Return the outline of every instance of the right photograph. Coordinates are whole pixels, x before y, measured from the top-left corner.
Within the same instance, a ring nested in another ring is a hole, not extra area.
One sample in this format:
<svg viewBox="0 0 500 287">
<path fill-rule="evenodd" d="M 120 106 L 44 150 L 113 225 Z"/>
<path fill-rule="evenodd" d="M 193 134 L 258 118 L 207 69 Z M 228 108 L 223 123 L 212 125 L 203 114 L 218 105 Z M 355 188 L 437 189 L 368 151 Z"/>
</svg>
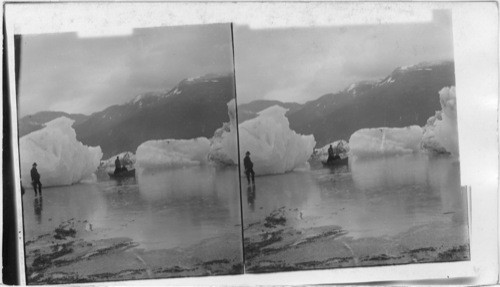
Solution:
<svg viewBox="0 0 500 287">
<path fill-rule="evenodd" d="M 467 193 L 461 190 L 453 43 L 451 11 L 436 10 L 428 21 L 405 23 L 269 29 L 237 25 L 233 27 L 234 53 L 242 203 L 245 271 L 251 273 L 439 262 L 465 261 L 470 259 Z"/>
</svg>

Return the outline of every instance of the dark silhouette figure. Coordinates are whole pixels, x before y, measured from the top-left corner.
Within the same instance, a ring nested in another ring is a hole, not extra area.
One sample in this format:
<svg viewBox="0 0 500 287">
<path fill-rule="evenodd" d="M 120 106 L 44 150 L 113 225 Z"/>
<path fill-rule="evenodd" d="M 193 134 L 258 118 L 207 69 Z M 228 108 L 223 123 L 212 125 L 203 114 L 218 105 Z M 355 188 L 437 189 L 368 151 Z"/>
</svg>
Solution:
<svg viewBox="0 0 500 287">
<path fill-rule="evenodd" d="M 336 153 L 334 151 L 332 145 L 330 145 L 328 151 L 328 156 L 327 163 L 331 163 L 333 161 L 340 159 L 340 156 Z"/>
<path fill-rule="evenodd" d="M 122 171 L 121 163 L 118 156 L 117 157 L 115 161 L 115 169 L 114 173 L 115 175 Z"/>
<path fill-rule="evenodd" d="M 328 149 L 328 157 L 327 161 L 329 164 L 332 160 L 333 162 L 334 153 L 332 145 L 330 145 Z"/>
<path fill-rule="evenodd" d="M 43 201 L 43 197 L 39 197 L 41 198 L 35 198 L 34 201 L 34 211 L 36 220 L 38 224 L 41 224 L 42 219 Z"/>
<path fill-rule="evenodd" d="M 333 156 L 334 153 L 332 145 L 330 145 L 328 150 L 328 154 L 329 156 Z"/>
<path fill-rule="evenodd" d="M 35 163 L 33 163 L 33 165 L 30 173 L 31 173 L 32 186 L 33 186 L 35 192 L 35 196 L 39 195 L 38 194 L 42 195 L 42 185 L 40 181 L 40 175 L 37 170 L 36 168 L 37 164 Z M 37 194 L 37 190 L 38 188 L 38 192 Z"/>
<path fill-rule="evenodd" d="M 249 207 L 252 212 L 255 210 L 255 200 L 256 198 L 255 185 L 249 185 L 247 188 L 247 199 Z"/>
<path fill-rule="evenodd" d="M 248 150 L 244 159 L 244 164 L 245 172 L 247 179 L 249 185 L 250 183 L 250 175 L 251 177 L 252 183 L 255 183 L 254 176 L 255 176 L 255 172 L 253 170 L 253 163 L 250 158 L 250 153 Z"/>
</svg>

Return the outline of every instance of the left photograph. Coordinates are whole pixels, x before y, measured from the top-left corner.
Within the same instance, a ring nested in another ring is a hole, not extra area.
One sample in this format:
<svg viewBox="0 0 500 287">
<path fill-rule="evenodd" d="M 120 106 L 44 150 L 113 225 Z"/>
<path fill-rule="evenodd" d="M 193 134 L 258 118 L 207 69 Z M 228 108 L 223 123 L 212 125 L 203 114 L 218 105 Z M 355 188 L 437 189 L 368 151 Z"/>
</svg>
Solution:
<svg viewBox="0 0 500 287">
<path fill-rule="evenodd" d="M 16 75 L 20 169 L 22 193 L 26 279 L 28 284 L 57 284 L 175 277 L 238 274 L 243 272 L 242 240 L 237 141 L 236 124 L 235 91 L 231 24 L 214 24 L 206 25 L 131 29 L 116 35 L 101 35 L 79 32 L 15 36 Z"/>
</svg>

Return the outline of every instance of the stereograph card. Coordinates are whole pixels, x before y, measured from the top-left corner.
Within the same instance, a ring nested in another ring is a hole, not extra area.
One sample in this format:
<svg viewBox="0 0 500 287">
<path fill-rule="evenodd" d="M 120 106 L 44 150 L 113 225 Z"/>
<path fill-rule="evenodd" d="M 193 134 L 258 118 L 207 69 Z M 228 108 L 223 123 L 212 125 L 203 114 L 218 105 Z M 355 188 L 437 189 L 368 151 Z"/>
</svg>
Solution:
<svg viewBox="0 0 500 287">
<path fill-rule="evenodd" d="M 491 29 L 478 28 L 475 16 L 488 10 L 492 3 L 328 3 L 324 2 L 256 3 L 175 3 L 9 3 L 6 7 L 6 22 L 15 188 L 19 236 L 20 283 L 30 285 L 125 282 L 136 279 L 135 284 L 287 284 L 346 283 L 400 280 L 467 278 L 469 284 L 486 284 L 497 279 L 496 216 L 497 182 L 491 182 L 491 171 L 497 170 L 496 108 L 485 108 L 469 93 L 480 86 L 485 102 L 496 102 L 498 65 L 482 58 L 497 59 L 498 42 L 489 42 L 497 16 L 487 12 L 482 19 Z M 488 172 L 473 173 L 478 157 Z M 488 46 L 470 44 L 474 35 Z M 483 69 L 487 81 L 471 72 Z"/>
</svg>

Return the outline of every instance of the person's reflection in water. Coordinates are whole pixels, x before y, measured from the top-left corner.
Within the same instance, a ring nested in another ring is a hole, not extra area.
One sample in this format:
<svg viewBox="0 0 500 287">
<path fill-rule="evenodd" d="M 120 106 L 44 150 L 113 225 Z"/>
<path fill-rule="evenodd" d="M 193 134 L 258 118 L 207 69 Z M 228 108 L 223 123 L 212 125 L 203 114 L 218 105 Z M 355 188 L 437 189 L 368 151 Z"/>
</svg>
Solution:
<svg viewBox="0 0 500 287">
<path fill-rule="evenodd" d="M 126 181 L 128 180 L 125 178 L 117 178 L 117 184 L 116 186 L 120 187 L 128 184 L 127 183 Z M 119 188 L 118 191 L 118 193 L 121 193 L 121 188 Z"/>
<path fill-rule="evenodd" d="M 249 185 L 247 188 L 247 199 L 250 210 L 253 212 L 255 209 L 256 188 L 255 185 Z"/>
<path fill-rule="evenodd" d="M 40 224 L 41 224 L 42 219 L 43 201 L 43 197 L 36 197 L 34 200 L 34 211 L 37 223 Z"/>
</svg>

